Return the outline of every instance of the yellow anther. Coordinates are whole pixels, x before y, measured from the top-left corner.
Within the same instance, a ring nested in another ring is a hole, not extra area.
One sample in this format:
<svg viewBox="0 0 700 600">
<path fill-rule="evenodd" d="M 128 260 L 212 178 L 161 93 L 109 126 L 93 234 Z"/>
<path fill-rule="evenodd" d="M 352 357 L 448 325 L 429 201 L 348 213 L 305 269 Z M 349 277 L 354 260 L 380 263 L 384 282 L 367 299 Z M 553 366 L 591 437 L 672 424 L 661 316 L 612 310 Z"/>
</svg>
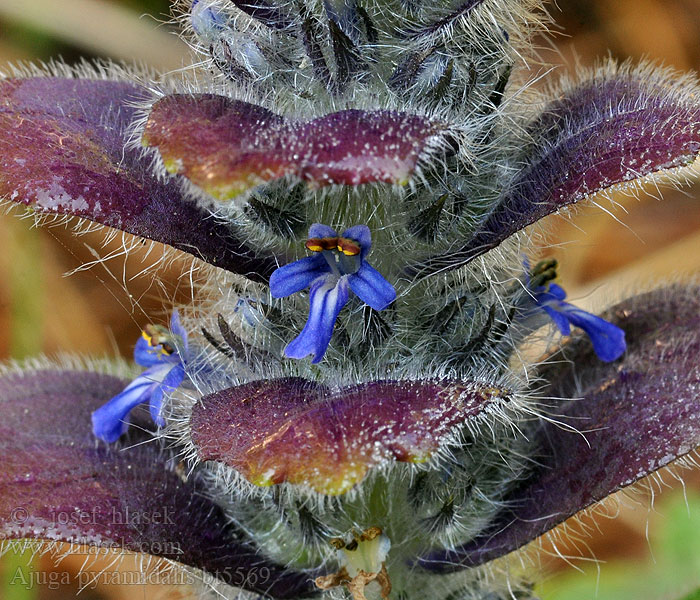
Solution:
<svg viewBox="0 0 700 600">
<path fill-rule="evenodd" d="M 345 238 L 341 237 L 337 239 L 337 249 L 347 256 L 354 256 L 360 254 L 361 250 L 360 245 L 356 242 L 352 240 Z"/>
<path fill-rule="evenodd" d="M 145 329 L 142 332 L 142 336 L 148 343 L 153 348 L 160 346 L 159 352 L 165 355 L 170 355 L 175 352 L 175 348 L 169 342 L 171 336 L 169 332 L 165 327 L 158 325 L 147 325 Z"/>
<path fill-rule="evenodd" d="M 314 240 L 308 240 L 306 243 L 306 248 L 311 251 L 316 252 L 320 252 L 324 249 L 323 248 L 320 244 L 316 244 Z"/>
<path fill-rule="evenodd" d="M 334 237 L 330 238 L 310 238 L 306 241 L 305 245 L 308 250 L 315 252 L 320 252 L 326 250 L 333 250 L 337 248 L 338 244 L 338 238 Z"/>
<path fill-rule="evenodd" d="M 346 547 L 346 542 L 341 538 L 331 538 L 330 543 L 336 550 L 340 550 Z"/>
</svg>

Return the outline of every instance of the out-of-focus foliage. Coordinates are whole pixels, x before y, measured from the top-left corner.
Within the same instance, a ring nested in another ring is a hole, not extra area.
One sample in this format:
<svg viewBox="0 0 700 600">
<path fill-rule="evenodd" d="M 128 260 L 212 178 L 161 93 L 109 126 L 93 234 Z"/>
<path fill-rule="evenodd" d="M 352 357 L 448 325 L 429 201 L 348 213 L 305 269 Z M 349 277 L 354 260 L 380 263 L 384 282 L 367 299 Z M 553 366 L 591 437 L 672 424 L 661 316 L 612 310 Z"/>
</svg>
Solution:
<svg viewBox="0 0 700 600">
<path fill-rule="evenodd" d="M 649 513 L 649 551 L 643 560 L 615 560 L 597 565 L 578 563 L 583 572 L 564 572 L 550 579 L 537 588 L 543 600 L 674 600 L 700 584 L 700 494 L 692 489 L 684 496 L 679 489 L 675 494 L 660 498 L 655 511 Z M 700 592 L 696 591 L 682 600 L 699 600 Z"/>
</svg>

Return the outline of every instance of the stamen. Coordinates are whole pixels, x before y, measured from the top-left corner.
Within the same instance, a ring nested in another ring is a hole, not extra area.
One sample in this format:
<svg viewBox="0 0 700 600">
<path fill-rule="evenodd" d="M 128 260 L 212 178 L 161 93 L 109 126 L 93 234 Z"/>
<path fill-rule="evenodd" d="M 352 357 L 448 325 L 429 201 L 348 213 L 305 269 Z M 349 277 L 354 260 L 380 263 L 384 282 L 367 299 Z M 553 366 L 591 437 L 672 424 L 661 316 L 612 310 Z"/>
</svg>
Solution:
<svg viewBox="0 0 700 600">
<path fill-rule="evenodd" d="M 310 238 L 306 241 L 305 245 L 307 249 L 313 252 L 332 251 L 338 251 L 347 256 L 355 256 L 360 254 L 361 248 L 359 244 L 355 241 L 347 238 L 339 237 L 328 237 L 324 238 Z"/>
<path fill-rule="evenodd" d="M 557 270 L 558 264 L 556 260 L 551 258 L 539 261 L 532 270 L 530 276 L 531 277 L 530 284 L 532 288 L 543 286 L 557 278 Z"/>
<path fill-rule="evenodd" d="M 338 244 L 339 237 L 329 237 L 327 238 L 310 238 L 306 241 L 305 245 L 308 250 L 315 252 L 321 252 L 327 250 L 334 250 L 339 247 Z"/>
<path fill-rule="evenodd" d="M 356 242 L 347 238 L 339 237 L 337 240 L 337 250 L 341 251 L 344 255 L 349 256 L 355 256 L 360 254 L 361 250 L 360 245 Z"/>
<path fill-rule="evenodd" d="M 331 545 L 335 548 L 342 565 L 341 569 L 336 573 L 315 579 L 315 584 L 319 589 L 326 590 L 345 585 L 354 600 L 367 600 L 364 589 L 375 580 L 380 587 L 380 595 L 382 599 L 387 600 L 392 588 L 391 582 L 386 567 L 385 560 L 391 545 L 389 538 L 382 533 L 382 529 L 378 527 L 372 527 L 360 533 L 353 531 L 352 535 L 353 539 L 347 542 L 341 538 L 334 538 L 330 540 Z"/>
<path fill-rule="evenodd" d="M 169 342 L 171 339 L 171 335 L 167 328 L 161 325 L 148 324 L 142 332 L 142 337 L 148 342 L 149 346 L 154 347 L 161 346 L 161 352 L 166 355 L 172 355 L 175 351 L 174 346 Z"/>
</svg>

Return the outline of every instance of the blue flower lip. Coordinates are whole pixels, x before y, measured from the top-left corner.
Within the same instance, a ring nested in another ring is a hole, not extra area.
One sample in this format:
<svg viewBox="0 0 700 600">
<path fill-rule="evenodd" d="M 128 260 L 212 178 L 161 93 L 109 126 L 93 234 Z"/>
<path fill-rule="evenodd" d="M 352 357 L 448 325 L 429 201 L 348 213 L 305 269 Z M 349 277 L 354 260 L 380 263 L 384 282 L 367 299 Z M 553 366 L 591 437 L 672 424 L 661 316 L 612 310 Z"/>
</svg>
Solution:
<svg viewBox="0 0 700 600">
<path fill-rule="evenodd" d="M 301 359 L 313 354 L 313 364 L 321 361 L 329 345 L 338 315 L 349 299 L 350 290 L 366 304 L 377 310 L 383 310 L 396 299 L 396 292 L 392 285 L 375 269 L 369 265 L 365 259 L 371 249 L 371 233 L 367 225 L 357 225 L 343 231 L 340 235 L 329 226 L 316 223 L 311 226 L 306 246 L 313 254 L 279 268 L 272 274 L 270 281 L 270 292 L 273 297 L 282 298 L 309 288 L 310 304 L 309 316 L 303 331 L 285 348 L 285 355 L 290 358 Z"/>
<path fill-rule="evenodd" d="M 166 424 L 161 414 L 163 395 L 171 393 L 181 385 L 186 376 L 185 367 L 189 352 L 186 333 L 180 322 L 178 313 L 174 310 L 170 324 L 170 331 L 163 326 L 151 325 L 145 328 L 134 349 L 134 358 L 136 363 L 147 368 L 126 387 L 123 391 L 92 413 L 93 431 L 95 436 L 109 443 L 115 442 L 127 431 L 129 424 L 128 415 L 135 406 L 148 402 L 151 417 L 158 427 L 162 427 Z"/>
<path fill-rule="evenodd" d="M 620 358 L 626 349 L 625 332 L 620 328 L 604 319 L 564 301 L 567 295 L 565 290 L 559 285 L 550 281 L 556 277 L 556 261 L 542 261 L 530 272 L 528 261 L 523 260 L 528 287 L 538 308 L 544 311 L 552 320 L 562 335 L 570 335 L 572 325 L 581 329 L 587 334 L 591 341 L 595 353 L 603 362 L 612 362 Z M 531 275 L 536 281 L 544 283 L 542 285 L 534 284 Z"/>
</svg>

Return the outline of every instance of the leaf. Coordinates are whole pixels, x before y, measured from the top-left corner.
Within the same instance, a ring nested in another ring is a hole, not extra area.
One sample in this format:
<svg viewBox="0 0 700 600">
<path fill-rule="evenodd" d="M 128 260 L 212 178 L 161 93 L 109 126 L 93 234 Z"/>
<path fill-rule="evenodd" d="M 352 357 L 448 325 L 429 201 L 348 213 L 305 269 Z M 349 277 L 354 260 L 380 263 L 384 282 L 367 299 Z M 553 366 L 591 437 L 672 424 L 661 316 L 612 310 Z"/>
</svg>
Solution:
<svg viewBox="0 0 700 600">
<path fill-rule="evenodd" d="M 573 85 L 568 85 L 556 93 L 540 114 L 527 128 L 531 141 L 518 158 L 519 168 L 502 194 L 497 206 L 480 227 L 474 237 L 461 248 L 447 255 L 435 256 L 412 270 L 421 274 L 458 267 L 498 245 L 513 234 L 550 214 L 583 200 L 604 192 L 637 190 L 642 182 L 666 176 L 678 181 L 696 172 L 692 165 L 700 152 L 700 89 L 695 80 L 646 66 L 633 69 L 628 66 L 608 65 Z"/>
<path fill-rule="evenodd" d="M 388 111 L 343 110 L 307 122 L 291 121 L 260 106 L 211 94 L 180 95 L 174 94 L 163 98 L 154 104 L 143 135 L 144 144 L 158 149 L 167 170 L 183 175 L 214 197 L 223 201 L 231 199 L 261 184 L 288 176 L 294 176 L 316 187 L 334 184 L 355 185 L 374 182 L 405 183 L 413 173 L 420 158 L 431 144 L 431 140 L 445 129 L 443 125 L 420 116 Z"/>
<path fill-rule="evenodd" d="M 240 10 L 272 29 L 281 30 L 291 30 L 294 26 L 294 22 L 280 7 L 268 2 L 265 0 L 231 0 L 232 3 Z"/>
<path fill-rule="evenodd" d="M 361 73 L 363 61 L 359 50 L 351 38 L 342 29 L 333 17 L 333 15 L 329 15 L 328 24 L 329 33 L 335 58 L 336 68 L 335 86 L 338 93 L 343 93 L 346 89 L 350 81 Z"/>
<path fill-rule="evenodd" d="M 508 400 L 508 391 L 475 383 L 415 381 L 379 381 L 343 388 L 335 393 L 325 386 L 297 378 L 287 378 L 252 382 L 209 395 L 194 407 L 191 422 L 192 439 L 202 460 L 217 460 L 235 468 L 256 485 L 267 486 L 283 482 L 308 485 L 320 493 L 335 495 L 344 493 L 362 480 L 371 467 L 386 461 L 419 462 L 426 460 L 455 426 L 470 418 L 475 418 L 488 407 Z"/>
<path fill-rule="evenodd" d="M 29 538 L 125 549 L 167 558 L 201 569 L 225 582 L 279 598 L 297 597 L 313 590 L 309 575 L 291 571 L 267 561 L 251 546 L 237 540 L 235 531 L 221 509 L 205 496 L 196 474 L 185 481 L 171 454 L 146 431 L 149 422 L 146 413 L 136 418 L 126 445 L 119 447 L 98 443 L 92 435 L 91 412 L 124 388 L 127 382 L 111 376 L 85 372 L 55 371 L 8 374 L 0 379 L 0 463 L 0 540 Z"/>
<path fill-rule="evenodd" d="M 316 79 L 328 88 L 331 83 L 331 75 L 319 40 L 320 34 L 319 30 L 320 26 L 317 19 L 308 11 L 306 7 L 300 4 L 299 8 L 301 19 L 301 37 L 304 48 L 313 68 L 313 72 Z"/>
<path fill-rule="evenodd" d="M 625 330 L 628 348 L 621 360 L 608 364 L 601 362 L 583 336 L 576 336 L 562 348 L 567 361 L 558 361 L 541 368 L 540 377 L 549 384 L 541 393 L 544 397 L 562 397 L 561 405 L 552 410 L 557 422 L 543 421 L 536 438 L 540 448 L 539 465 L 519 487 L 503 499 L 511 507 L 503 511 L 489 532 L 453 552 L 434 553 L 421 559 L 421 564 L 432 571 L 447 571 L 480 564 L 513 551 L 546 532 L 581 510 L 693 451 L 700 443 L 700 367 L 696 358 L 700 352 L 700 286 L 673 286 L 624 301 L 606 313 L 605 318 Z"/>
<path fill-rule="evenodd" d="M 178 181 L 161 182 L 152 174 L 149 159 L 138 150 L 125 149 L 126 132 L 137 112 L 132 104 L 145 101 L 150 96 L 145 89 L 129 82 L 45 77 L 0 80 L 0 198 L 26 206 L 39 213 L 52 213 L 80 217 L 139 236 L 167 244 L 222 268 L 262 281 L 276 266 L 265 258 L 259 258 L 238 239 L 234 229 L 212 217 L 210 211 L 185 199 Z"/>
<path fill-rule="evenodd" d="M 416 27 L 409 28 L 401 32 L 405 38 L 418 38 L 445 30 L 454 25 L 459 19 L 464 18 L 473 10 L 483 3 L 484 0 L 466 0 L 449 13 L 434 22 Z"/>
</svg>

